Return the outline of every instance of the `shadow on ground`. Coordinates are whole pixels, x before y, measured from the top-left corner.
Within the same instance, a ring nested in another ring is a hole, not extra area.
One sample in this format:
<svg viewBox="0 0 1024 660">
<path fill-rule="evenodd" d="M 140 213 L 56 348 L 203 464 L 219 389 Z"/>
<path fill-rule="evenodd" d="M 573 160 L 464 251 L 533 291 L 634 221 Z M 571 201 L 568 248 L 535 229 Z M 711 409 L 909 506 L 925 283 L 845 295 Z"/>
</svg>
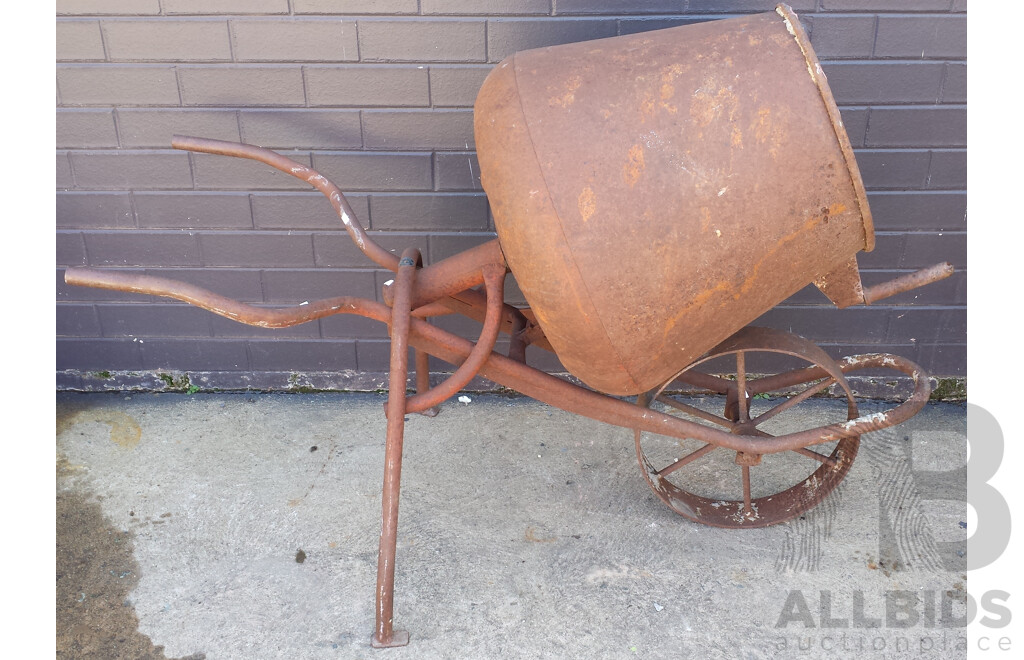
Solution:
<svg viewBox="0 0 1024 660">
<path fill-rule="evenodd" d="M 138 579 L 138 566 L 132 555 L 132 538 L 130 533 L 118 530 L 103 516 L 100 504 L 91 494 L 68 483 L 75 470 L 64 457 L 58 457 L 56 468 L 57 485 L 56 510 L 56 657 L 79 660 L 126 658 L 142 660 L 166 660 L 163 646 L 154 645 L 149 637 L 138 631 L 139 621 L 128 599 Z M 204 660 L 206 654 L 196 654 L 180 660 Z"/>
</svg>

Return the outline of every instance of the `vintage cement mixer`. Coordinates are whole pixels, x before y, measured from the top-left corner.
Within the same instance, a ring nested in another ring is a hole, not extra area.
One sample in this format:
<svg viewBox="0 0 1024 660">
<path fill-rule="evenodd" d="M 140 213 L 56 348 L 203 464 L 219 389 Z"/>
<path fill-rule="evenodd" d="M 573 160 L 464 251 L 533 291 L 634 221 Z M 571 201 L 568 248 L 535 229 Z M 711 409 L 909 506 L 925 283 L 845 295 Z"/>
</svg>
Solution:
<svg viewBox="0 0 1024 660">
<path fill-rule="evenodd" d="M 424 268 L 415 248 L 396 256 L 377 245 L 363 229 L 339 188 L 309 168 L 257 146 L 177 136 L 175 148 L 254 159 L 309 182 L 329 199 L 356 245 L 375 263 L 396 273 L 383 290 L 384 303 L 344 296 L 284 309 L 255 308 L 187 284 L 114 270 L 68 269 L 67 283 L 175 297 L 240 322 L 280 328 L 339 313 L 358 314 L 388 324 L 392 341 L 374 646 L 402 645 L 409 635 L 393 629 L 393 589 L 404 414 L 432 411 L 478 375 L 560 408 L 632 430 L 643 475 L 658 498 L 687 519 L 722 527 L 759 527 L 787 520 L 817 504 L 845 477 L 856 454 L 860 435 L 904 421 L 918 411 L 930 396 L 929 380 L 920 367 L 898 356 L 871 353 L 835 361 L 810 341 L 782 331 L 744 326 L 812 282 L 840 307 L 869 302 L 949 276 L 953 268 L 944 263 L 868 289 L 861 284 L 855 254 L 874 247 L 871 214 L 852 150 L 824 75 L 796 16 L 782 4 L 775 12 L 523 52 L 502 61 L 485 80 L 475 105 L 475 131 L 483 184 L 494 215 L 498 239 Z M 914 386 L 912 394 L 889 412 L 860 416 L 846 374 L 860 369 L 893 369 Z M 794 406 L 827 389 L 847 399 L 843 417 L 814 428 L 768 433 L 763 428 Z M 528 344 L 552 351 L 585 387 L 532 368 L 524 360 Z M 431 325 L 427 319 L 456 312 L 483 323 L 475 344 Z M 805 461 L 805 469 L 761 482 L 751 477 L 771 457 L 783 454 Z M 717 483 L 706 493 L 687 481 L 687 469 L 716 457 L 721 461 Z M 686 388 L 725 395 L 724 411 L 715 413 L 666 393 Z M 511 270 L 530 306 L 524 310 L 503 302 L 503 282 Z M 431 387 L 427 371 L 428 354 L 457 366 L 448 379 Z M 415 347 L 416 395 L 406 396 L 408 345 Z M 499 332 L 511 336 L 507 357 L 492 351 Z M 795 361 L 779 374 L 763 375 L 776 357 Z M 734 484 L 734 496 L 723 495 L 724 484 Z"/>
</svg>

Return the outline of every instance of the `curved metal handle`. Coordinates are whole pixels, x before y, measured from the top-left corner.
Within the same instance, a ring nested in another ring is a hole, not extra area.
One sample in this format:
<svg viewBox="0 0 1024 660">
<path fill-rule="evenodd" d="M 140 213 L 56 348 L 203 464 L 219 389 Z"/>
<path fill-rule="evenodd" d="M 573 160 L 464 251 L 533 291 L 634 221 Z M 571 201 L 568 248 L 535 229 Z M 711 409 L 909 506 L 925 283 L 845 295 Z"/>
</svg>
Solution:
<svg viewBox="0 0 1024 660">
<path fill-rule="evenodd" d="M 330 202 L 337 212 L 350 236 L 359 249 L 373 261 L 382 267 L 392 271 L 397 271 L 399 258 L 372 240 L 358 221 L 353 210 L 337 186 L 313 169 L 268 149 L 248 144 L 180 135 L 173 135 L 172 146 L 176 149 L 256 160 L 309 183 L 322 193 Z"/>
<path fill-rule="evenodd" d="M 444 401 L 459 391 L 475 377 L 493 350 L 501 325 L 504 304 L 503 295 L 503 288 L 506 270 L 504 264 L 483 266 L 483 274 L 487 303 L 485 320 L 480 336 L 467 357 L 457 369 L 446 380 L 425 392 L 418 393 L 406 400 L 406 411 L 411 413 L 424 411 Z"/>
<path fill-rule="evenodd" d="M 863 295 L 865 304 L 871 304 L 879 300 L 947 278 L 954 273 L 954 267 L 949 262 L 942 262 L 873 286 L 864 288 Z"/>
<path fill-rule="evenodd" d="M 115 290 L 166 297 L 180 300 L 238 322 L 259 327 L 274 328 L 289 327 L 339 313 L 353 313 L 358 315 L 376 317 L 384 306 L 366 299 L 345 296 L 325 299 L 306 304 L 283 308 L 269 309 L 252 306 L 215 293 L 198 286 L 167 278 L 111 270 L 76 267 L 67 269 L 65 273 L 65 282 L 70 285 Z"/>
</svg>

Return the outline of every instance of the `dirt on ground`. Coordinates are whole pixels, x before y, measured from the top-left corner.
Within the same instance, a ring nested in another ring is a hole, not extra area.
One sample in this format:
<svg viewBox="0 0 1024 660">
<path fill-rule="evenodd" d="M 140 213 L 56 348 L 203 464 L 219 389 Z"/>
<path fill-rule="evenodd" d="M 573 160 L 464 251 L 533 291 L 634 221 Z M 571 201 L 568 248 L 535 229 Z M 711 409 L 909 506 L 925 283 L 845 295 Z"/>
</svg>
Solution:
<svg viewBox="0 0 1024 660">
<path fill-rule="evenodd" d="M 139 621 L 129 601 L 129 595 L 139 579 L 138 566 L 134 559 L 131 533 L 115 528 L 103 515 L 99 502 L 89 493 L 71 484 L 69 478 L 73 472 L 66 459 L 58 458 L 56 468 L 57 485 L 56 502 L 56 658 L 61 659 L 88 660 L 98 659 L 167 660 L 162 646 L 154 645 L 149 637 L 138 631 Z M 203 660 L 206 654 L 195 654 L 180 660 Z"/>
</svg>

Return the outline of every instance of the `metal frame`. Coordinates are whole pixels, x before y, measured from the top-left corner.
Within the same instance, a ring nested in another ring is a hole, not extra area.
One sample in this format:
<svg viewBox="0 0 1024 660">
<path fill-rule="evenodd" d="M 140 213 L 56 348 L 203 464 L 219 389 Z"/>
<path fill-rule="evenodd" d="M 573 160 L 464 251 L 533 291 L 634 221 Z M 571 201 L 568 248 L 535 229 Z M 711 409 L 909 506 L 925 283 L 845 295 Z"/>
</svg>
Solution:
<svg viewBox="0 0 1024 660">
<path fill-rule="evenodd" d="M 382 510 L 373 647 L 399 646 L 408 643 L 408 633 L 393 629 L 394 576 L 405 413 L 436 414 L 436 407 L 478 375 L 553 406 L 636 432 L 639 462 L 652 489 L 675 511 L 701 522 L 733 527 L 758 526 L 783 521 L 815 505 L 846 473 L 860 435 L 900 423 L 918 412 L 928 399 L 931 385 L 922 369 L 908 360 L 887 354 L 862 355 L 834 362 L 807 341 L 760 329 L 744 329 L 708 353 L 736 355 L 737 380 L 729 380 L 691 370 L 700 360 L 677 374 L 678 381 L 727 395 L 726 413 L 715 420 L 721 430 L 648 408 L 663 388 L 641 396 L 638 405 L 585 388 L 530 367 L 524 362 L 527 345 L 552 350 L 530 309 L 517 309 L 503 301 L 503 284 L 508 268 L 497 240 L 424 268 L 417 249 L 406 250 L 399 258 L 376 244 L 360 225 L 341 191 L 318 172 L 269 150 L 246 144 L 175 136 L 174 148 L 256 160 L 310 183 L 329 199 L 354 243 L 375 263 L 397 274 L 383 289 L 384 303 L 356 297 L 336 297 L 287 308 L 265 309 L 247 305 L 195 286 L 163 278 L 87 268 L 67 269 L 66 283 L 176 298 L 239 322 L 262 327 L 287 327 L 335 314 L 355 314 L 388 324 L 391 338 L 390 371 Z M 710 447 L 735 451 L 744 475 L 745 497 L 725 516 L 710 518 L 693 511 L 699 502 L 669 489 L 644 455 L 639 442 L 642 431 L 681 439 L 696 438 Z M 835 382 L 849 395 L 849 420 L 775 437 L 757 431 L 758 418 L 750 419 L 747 399 L 757 394 L 811 383 L 793 402 L 797 403 Z M 791 451 L 812 455 L 832 477 L 778 498 L 781 503 L 773 512 L 755 510 L 749 491 L 749 470 L 765 454 Z M 914 392 L 905 402 L 884 413 L 859 416 L 844 375 L 857 369 L 893 368 L 912 379 Z M 803 356 L 813 364 L 809 367 L 758 380 L 747 380 L 743 355 L 751 350 L 767 350 Z M 952 268 L 945 263 L 864 291 L 863 300 L 873 300 L 950 275 Z M 473 343 L 433 326 L 425 319 L 455 313 L 483 323 L 480 339 Z M 431 388 L 426 373 L 428 354 L 458 367 L 447 380 Z M 406 397 L 409 345 L 415 349 L 416 395 Z M 808 448 L 837 440 L 846 449 L 828 457 Z M 501 332 L 512 338 L 507 357 L 492 351 Z"/>
</svg>

